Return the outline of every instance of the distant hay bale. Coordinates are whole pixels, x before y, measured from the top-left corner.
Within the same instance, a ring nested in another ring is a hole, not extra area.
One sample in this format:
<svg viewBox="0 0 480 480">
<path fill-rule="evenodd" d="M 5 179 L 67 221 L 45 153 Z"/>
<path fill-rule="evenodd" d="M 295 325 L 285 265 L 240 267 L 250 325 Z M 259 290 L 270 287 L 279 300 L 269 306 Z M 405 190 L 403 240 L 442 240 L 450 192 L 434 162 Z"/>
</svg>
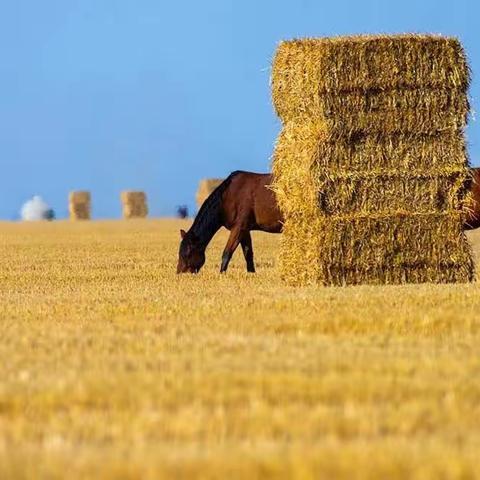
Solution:
<svg viewBox="0 0 480 480">
<path fill-rule="evenodd" d="M 86 191 L 72 191 L 69 195 L 69 214 L 71 220 L 89 220 L 91 217 L 91 197 L 90 192 Z"/>
<path fill-rule="evenodd" d="M 196 195 L 196 199 L 197 207 L 200 208 L 203 203 L 208 197 L 223 181 L 223 179 L 217 178 L 209 178 L 200 180 L 198 189 Z"/>
<path fill-rule="evenodd" d="M 138 218 L 145 218 L 148 214 L 148 210 L 146 194 L 140 191 L 122 191 L 121 194 L 121 199 L 123 210 L 123 216 L 125 219 Z"/>
<path fill-rule="evenodd" d="M 277 142 L 273 158 L 274 190 L 285 219 L 280 262 L 281 274 L 287 282 L 295 285 L 312 284 L 337 285 L 364 283 L 444 282 L 464 282 L 473 280 L 474 268 L 470 247 L 463 233 L 463 222 L 469 198 L 466 183 L 469 173 L 463 132 L 469 109 L 467 94 L 469 71 L 462 47 L 457 39 L 420 35 L 401 35 L 298 40 L 280 43 L 272 70 L 272 94 L 275 107 L 284 125 Z"/>
</svg>

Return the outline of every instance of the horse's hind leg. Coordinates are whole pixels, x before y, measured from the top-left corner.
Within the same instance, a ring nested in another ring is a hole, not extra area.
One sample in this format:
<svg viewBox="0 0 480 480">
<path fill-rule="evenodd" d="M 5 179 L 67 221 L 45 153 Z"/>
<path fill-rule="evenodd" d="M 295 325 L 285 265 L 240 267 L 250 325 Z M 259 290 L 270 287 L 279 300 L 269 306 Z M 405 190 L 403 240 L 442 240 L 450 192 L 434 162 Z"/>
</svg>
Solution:
<svg viewBox="0 0 480 480">
<path fill-rule="evenodd" d="M 240 243 L 241 232 L 242 231 L 238 228 L 233 227 L 231 231 L 230 235 L 222 255 L 222 260 L 220 272 L 223 273 L 227 270 L 230 261 L 232 257 L 234 252 Z"/>
<path fill-rule="evenodd" d="M 246 231 L 241 238 L 241 245 L 246 262 L 247 266 L 247 272 L 255 273 L 254 257 L 252 243 L 251 235 L 249 231 Z"/>
</svg>

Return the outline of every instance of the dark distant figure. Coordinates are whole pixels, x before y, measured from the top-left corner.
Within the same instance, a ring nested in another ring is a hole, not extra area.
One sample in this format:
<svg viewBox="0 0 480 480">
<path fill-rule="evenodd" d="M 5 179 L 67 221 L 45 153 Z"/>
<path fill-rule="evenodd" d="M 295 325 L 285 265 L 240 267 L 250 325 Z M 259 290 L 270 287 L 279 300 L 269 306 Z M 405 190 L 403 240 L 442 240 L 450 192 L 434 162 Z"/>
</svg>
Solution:
<svg viewBox="0 0 480 480">
<path fill-rule="evenodd" d="M 176 214 L 177 218 L 184 219 L 188 218 L 189 217 L 189 213 L 188 208 L 186 205 L 181 205 L 176 207 Z"/>
<path fill-rule="evenodd" d="M 46 212 L 45 219 L 51 221 L 55 219 L 55 213 L 53 209 L 51 208 Z"/>
</svg>

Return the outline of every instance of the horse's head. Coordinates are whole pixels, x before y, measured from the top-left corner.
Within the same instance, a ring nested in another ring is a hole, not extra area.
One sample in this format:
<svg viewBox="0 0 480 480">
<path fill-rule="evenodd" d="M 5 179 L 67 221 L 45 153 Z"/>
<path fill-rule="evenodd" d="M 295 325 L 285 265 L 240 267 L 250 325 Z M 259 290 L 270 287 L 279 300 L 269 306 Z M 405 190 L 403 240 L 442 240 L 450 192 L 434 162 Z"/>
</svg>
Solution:
<svg viewBox="0 0 480 480">
<path fill-rule="evenodd" d="M 185 232 L 184 230 L 180 230 L 181 238 L 177 268 L 177 273 L 198 273 L 205 262 L 205 251 L 196 235 L 191 232 Z"/>
</svg>

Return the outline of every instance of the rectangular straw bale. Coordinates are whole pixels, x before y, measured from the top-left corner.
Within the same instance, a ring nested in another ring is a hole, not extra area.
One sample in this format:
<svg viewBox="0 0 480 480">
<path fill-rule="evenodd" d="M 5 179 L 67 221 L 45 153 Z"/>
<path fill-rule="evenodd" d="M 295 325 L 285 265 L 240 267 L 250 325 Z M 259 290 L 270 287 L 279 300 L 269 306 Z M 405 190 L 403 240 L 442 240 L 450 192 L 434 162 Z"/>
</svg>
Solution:
<svg viewBox="0 0 480 480">
<path fill-rule="evenodd" d="M 379 172 L 368 175 L 360 175 L 349 177 L 340 177 L 332 178 L 322 183 L 319 190 L 318 199 L 318 208 L 326 215 L 331 215 L 341 211 L 346 214 L 360 214 L 372 212 L 379 212 L 400 211 L 409 212 L 413 210 L 417 213 L 430 213 L 434 210 L 440 212 L 456 211 L 464 204 L 462 189 L 465 177 L 464 172 L 432 172 L 413 172 L 400 175 L 396 172 Z M 458 188 L 451 187 L 456 184 Z"/>
<path fill-rule="evenodd" d="M 418 282 L 468 282 L 474 279 L 474 268 L 470 246 L 463 232 L 458 229 L 458 218 L 453 214 L 413 215 L 349 217 L 312 217 L 299 215 L 291 216 L 285 221 L 280 258 L 280 269 L 282 278 L 292 285 L 320 284 L 325 285 L 368 284 Z"/>
<path fill-rule="evenodd" d="M 412 90 L 407 91 L 395 90 L 384 92 L 350 92 L 342 94 L 327 94 L 321 97 L 323 101 L 320 111 L 306 107 L 302 115 L 323 117 L 334 137 L 355 135 L 363 132 L 392 134 L 399 133 L 431 134 L 438 132 L 454 132 L 465 127 L 469 106 L 467 97 L 461 89 L 457 88 L 450 89 L 426 89 L 422 91 Z"/>
<path fill-rule="evenodd" d="M 377 135 L 365 134 L 347 138 L 330 139 L 326 123 L 318 120 L 308 120 L 301 122 L 287 122 L 283 127 L 277 140 L 274 155 L 274 165 L 295 163 L 297 169 L 301 165 L 319 163 L 328 170 L 356 172 L 381 169 L 409 171 L 411 170 L 444 168 L 446 160 L 451 168 L 465 168 L 466 160 L 466 142 L 462 131 L 446 132 L 438 132 L 434 134 L 417 134 L 407 135 L 403 134 Z"/>
<path fill-rule="evenodd" d="M 291 114 L 295 117 L 304 105 L 314 105 L 322 101 L 326 94 L 350 93 L 356 90 L 363 92 L 383 92 L 391 90 L 405 90 L 420 89 L 425 92 L 429 89 L 441 89 L 467 91 L 470 80 L 470 73 L 464 50 L 458 39 L 432 35 L 403 34 L 405 35 L 369 35 L 323 38 L 310 38 L 284 41 L 279 44 L 274 58 L 272 70 L 272 96 L 277 113 L 284 120 L 288 120 Z"/>
<path fill-rule="evenodd" d="M 321 97 L 317 103 L 302 105 L 302 109 L 294 110 L 295 115 L 288 113 L 287 118 L 296 122 L 303 121 L 313 118 L 323 121 L 330 136 L 335 139 L 365 134 L 409 134 L 421 135 L 450 132 L 455 132 L 466 127 L 469 105 L 467 96 L 459 89 L 443 90 L 410 91 L 406 92 L 397 91 L 381 92 L 358 92 L 339 94 L 327 94 Z"/>
<path fill-rule="evenodd" d="M 121 194 L 121 198 L 123 209 L 123 214 L 124 218 L 128 219 L 135 218 L 143 218 L 148 215 L 148 211 L 146 193 L 139 191 L 122 191 Z"/>
<path fill-rule="evenodd" d="M 363 133 L 410 133 L 423 134 L 458 130 L 465 126 L 469 107 L 466 92 L 470 79 L 470 73 L 462 46 L 457 39 L 420 35 L 398 35 L 394 36 L 367 36 L 296 40 L 281 43 L 277 49 L 272 70 L 272 99 L 277 112 L 283 121 L 312 119 L 324 120 L 331 136 L 338 137 Z"/>
<path fill-rule="evenodd" d="M 69 215 L 71 220 L 89 220 L 91 216 L 91 197 L 90 192 L 86 191 L 73 191 L 69 193 Z"/>
<path fill-rule="evenodd" d="M 276 181 L 274 186 L 280 206 L 285 213 L 305 210 L 309 204 L 312 213 L 319 209 L 325 214 L 333 214 L 338 211 L 349 213 L 375 211 L 391 212 L 402 211 L 414 211 L 421 213 L 463 209 L 466 177 L 464 140 L 461 134 L 445 136 L 409 137 L 396 136 L 382 141 L 368 136 L 357 142 L 325 142 L 321 123 L 316 129 L 316 123 L 306 123 L 299 126 L 289 123 L 280 134 L 274 154 L 273 171 Z"/>
<path fill-rule="evenodd" d="M 428 136 L 388 136 L 382 138 L 366 136 L 354 141 L 326 141 L 324 126 L 321 122 L 307 122 L 299 124 L 290 121 L 283 129 L 277 141 L 272 165 L 275 181 L 274 188 L 280 208 L 286 213 L 310 208 L 313 213 L 318 208 L 324 209 L 327 214 L 334 208 L 363 211 L 370 208 L 383 211 L 387 208 L 391 211 L 411 209 L 413 205 L 425 212 L 434 209 L 463 208 L 462 201 L 464 194 L 464 183 L 467 176 L 465 142 L 462 133 Z"/>
<path fill-rule="evenodd" d="M 322 264 L 347 267 L 367 265 L 395 265 L 409 267 L 426 264 L 461 264 L 470 258 L 470 250 L 458 221 L 459 213 L 450 213 L 432 214 L 411 214 L 379 215 L 371 214 L 363 216 L 358 215 L 333 217 L 324 217 L 323 222 L 324 227 L 319 234 L 320 240 L 320 254 L 322 258 Z M 325 227 L 328 221 L 328 228 Z"/>
<path fill-rule="evenodd" d="M 285 42 L 278 48 L 272 71 L 272 95 L 276 109 L 284 124 L 273 157 L 274 190 L 285 220 L 280 267 L 283 278 L 295 285 L 310 283 L 333 285 L 372 283 L 471 281 L 475 272 L 470 249 L 462 230 L 468 199 L 466 184 L 468 177 L 468 163 L 463 135 L 469 107 L 466 92 L 469 82 L 469 72 L 463 50 L 458 40 L 432 36 L 402 35 L 401 36 L 353 37 Z"/>
<path fill-rule="evenodd" d="M 223 179 L 217 178 L 207 178 L 200 180 L 198 188 L 196 195 L 196 202 L 199 210 L 204 202 L 208 197 L 223 181 Z"/>
</svg>

